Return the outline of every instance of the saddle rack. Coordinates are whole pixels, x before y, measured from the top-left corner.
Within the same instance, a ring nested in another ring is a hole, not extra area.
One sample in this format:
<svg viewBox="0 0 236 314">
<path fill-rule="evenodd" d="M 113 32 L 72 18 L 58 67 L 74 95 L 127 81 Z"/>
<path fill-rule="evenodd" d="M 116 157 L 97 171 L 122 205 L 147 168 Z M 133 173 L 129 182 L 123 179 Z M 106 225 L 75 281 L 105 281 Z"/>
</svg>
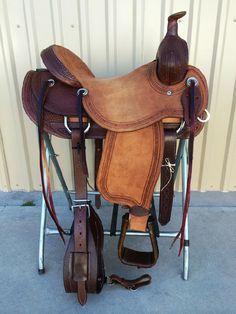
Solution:
<svg viewBox="0 0 236 314">
<path fill-rule="evenodd" d="M 48 213 L 46 203 L 42 194 L 41 213 L 40 231 L 39 240 L 38 271 L 39 275 L 45 273 L 45 244 L 47 235 L 56 235 L 60 232 L 55 228 L 47 227 L 47 219 Z M 187 185 L 188 163 L 188 139 L 180 139 L 176 159 L 176 163 L 174 175 L 174 181 L 181 167 L 182 203 L 182 209 L 184 208 Z M 48 164 L 52 163 L 56 171 L 56 173 L 64 193 L 67 200 L 69 209 L 73 206 L 73 200 L 72 196 L 74 192 L 69 191 L 61 170 L 60 166 L 49 135 L 44 132 L 44 141 L 46 149 L 46 157 Z M 186 220 L 184 236 L 183 255 L 182 277 L 184 280 L 188 280 L 189 274 L 189 234 L 188 215 Z M 156 236 L 162 238 L 176 238 L 178 231 L 161 231 L 156 228 Z M 126 231 L 126 236 L 134 236 L 149 237 L 149 232 Z M 112 234 L 110 230 L 104 230 L 104 236 L 120 236 L 121 230 L 116 230 Z M 97 197 L 101 194 L 95 190 L 93 191 L 88 191 L 88 195 Z M 113 213 L 118 211 L 118 204 L 113 204 Z M 44 170 L 44 178 L 46 190 L 48 189 L 47 184 L 46 173 Z M 160 193 L 156 192 L 153 195 L 153 200 L 160 197 Z M 71 230 L 65 229 L 66 234 L 70 235 Z M 152 207 L 155 213 L 154 201 Z M 156 225 L 157 227 L 157 221 L 155 221 Z"/>
</svg>

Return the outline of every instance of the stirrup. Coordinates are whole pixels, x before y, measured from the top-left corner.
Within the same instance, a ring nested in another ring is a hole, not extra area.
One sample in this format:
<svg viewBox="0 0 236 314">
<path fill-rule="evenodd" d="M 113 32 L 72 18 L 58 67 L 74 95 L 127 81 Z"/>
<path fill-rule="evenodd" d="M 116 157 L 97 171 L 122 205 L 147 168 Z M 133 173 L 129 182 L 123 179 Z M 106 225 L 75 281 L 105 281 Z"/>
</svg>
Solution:
<svg viewBox="0 0 236 314">
<path fill-rule="evenodd" d="M 127 265 L 136 266 L 140 268 L 147 268 L 152 267 L 156 263 L 159 256 L 159 252 L 158 245 L 155 233 L 154 222 L 154 218 L 151 216 L 149 216 L 147 224 L 147 226 L 149 233 L 150 241 L 151 239 L 152 251 L 150 252 L 146 252 L 138 251 L 125 247 L 124 246 L 124 242 L 126 237 L 126 233 L 129 225 L 129 215 L 127 212 L 124 216 L 123 214 L 122 221 L 121 232 L 118 245 L 118 255 L 122 263 L 126 264 Z"/>
</svg>

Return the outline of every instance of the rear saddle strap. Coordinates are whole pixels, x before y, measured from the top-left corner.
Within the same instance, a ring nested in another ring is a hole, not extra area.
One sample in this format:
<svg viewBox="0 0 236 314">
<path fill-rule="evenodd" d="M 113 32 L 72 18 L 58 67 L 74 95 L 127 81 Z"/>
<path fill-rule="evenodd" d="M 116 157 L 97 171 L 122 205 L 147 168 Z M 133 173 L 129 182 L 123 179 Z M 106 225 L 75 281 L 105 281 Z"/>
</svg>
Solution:
<svg viewBox="0 0 236 314">
<path fill-rule="evenodd" d="M 157 242 L 154 225 L 154 220 L 152 216 L 148 216 L 147 227 L 151 241 L 152 251 L 150 252 L 144 252 L 138 251 L 125 247 L 124 246 L 125 239 L 127 230 L 128 230 L 129 226 L 129 215 L 127 212 L 124 216 L 123 214 L 122 221 L 121 232 L 118 244 L 118 255 L 122 263 L 126 264 L 127 265 L 136 266 L 140 268 L 148 268 L 153 266 L 156 262 L 159 256 L 158 244 Z"/>
</svg>

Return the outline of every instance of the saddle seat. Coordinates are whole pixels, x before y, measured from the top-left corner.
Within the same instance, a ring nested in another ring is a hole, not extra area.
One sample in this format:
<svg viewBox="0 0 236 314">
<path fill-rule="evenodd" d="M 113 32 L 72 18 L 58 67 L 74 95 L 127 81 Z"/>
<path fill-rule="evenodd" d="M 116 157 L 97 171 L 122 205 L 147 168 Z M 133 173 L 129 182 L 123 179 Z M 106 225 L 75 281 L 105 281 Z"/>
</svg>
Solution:
<svg viewBox="0 0 236 314">
<path fill-rule="evenodd" d="M 71 51 L 63 47 L 57 45 L 53 45 L 42 51 L 41 56 L 44 63 L 49 71 L 57 78 L 63 82 L 72 86 L 80 88 L 82 86 L 88 90 L 88 95 L 82 99 L 86 111 L 91 118 L 99 125 L 106 129 L 117 132 L 126 132 L 141 129 L 165 118 L 183 118 L 183 107 L 181 103 L 181 98 L 183 91 L 186 87 L 186 79 L 193 76 L 198 79 L 200 90 L 205 91 L 207 85 L 205 79 L 200 70 L 190 65 L 184 80 L 177 84 L 169 86 L 161 83 L 158 79 L 156 73 L 157 61 L 151 62 L 138 68 L 124 76 L 107 79 L 97 79 L 85 63 Z M 207 99 L 207 94 L 203 92 L 201 94 L 202 101 L 201 108 L 198 108 L 198 114 L 201 115 L 206 107 Z"/>
</svg>

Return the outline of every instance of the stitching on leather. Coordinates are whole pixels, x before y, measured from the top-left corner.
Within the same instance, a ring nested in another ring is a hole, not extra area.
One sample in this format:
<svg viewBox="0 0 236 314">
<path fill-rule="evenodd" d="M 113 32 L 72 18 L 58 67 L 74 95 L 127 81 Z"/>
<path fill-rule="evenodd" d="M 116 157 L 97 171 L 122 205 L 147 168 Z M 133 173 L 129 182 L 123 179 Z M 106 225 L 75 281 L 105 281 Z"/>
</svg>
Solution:
<svg viewBox="0 0 236 314">
<path fill-rule="evenodd" d="M 69 71 L 60 60 L 55 53 L 52 47 L 51 47 L 46 50 L 46 57 L 49 58 L 50 62 L 54 69 L 55 68 L 59 68 L 63 75 L 64 76 L 66 76 L 66 78 L 72 80 L 72 81 L 77 80 L 74 75 L 69 72 Z M 60 73 L 56 73 L 59 74 L 61 77 L 62 75 L 62 74 Z M 50 69 L 50 66 L 49 67 Z"/>
</svg>

